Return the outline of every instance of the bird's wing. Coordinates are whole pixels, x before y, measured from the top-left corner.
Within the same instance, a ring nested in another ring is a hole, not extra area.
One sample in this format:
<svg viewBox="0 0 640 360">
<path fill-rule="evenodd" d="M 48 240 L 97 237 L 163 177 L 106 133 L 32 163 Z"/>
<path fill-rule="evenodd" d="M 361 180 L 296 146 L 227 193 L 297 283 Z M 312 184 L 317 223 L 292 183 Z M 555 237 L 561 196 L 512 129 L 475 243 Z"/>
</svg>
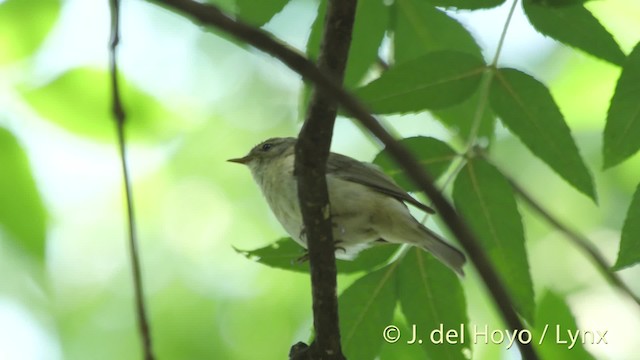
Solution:
<svg viewBox="0 0 640 360">
<path fill-rule="evenodd" d="M 428 213 L 436 213 L 432 208 L 421 203 L 412 197 L 404 190 L 396 184 L 394 180 L 386 174 L 376 165 L 362 162 L 340 154 L 330 153 L 326 170 L 327 174 L 333 175 L 345 180 L 361 184 L 369 187 L 376 191 L 389 195 L 401 201 L 407 202 Z"/>
</svg>

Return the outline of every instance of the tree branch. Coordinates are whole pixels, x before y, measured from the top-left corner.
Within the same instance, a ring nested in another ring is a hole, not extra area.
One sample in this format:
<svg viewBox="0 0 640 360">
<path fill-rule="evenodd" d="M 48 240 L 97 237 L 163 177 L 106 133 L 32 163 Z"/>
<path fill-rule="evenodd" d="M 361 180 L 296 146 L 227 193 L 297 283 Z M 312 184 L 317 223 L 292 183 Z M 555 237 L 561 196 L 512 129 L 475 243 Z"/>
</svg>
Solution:
<svg viewBox="0 0 640 360">
<path fill-rule="evenodd" d="M 594 245 L 586 238 L 571 229 L 566 225 L 562 223 L 548 211 L 537 201 L 530 195 L 513 179 L 507 175 L 498 167 L 499 170 L 507 180 L 518 195 L 522 199 L 545 220 L 554 227 L 561 232 L 577 247 L 585 253 L 587 257 L 591 259 L 592 263 L 605 279 L 613 286 L 625 293 L 640 306 L 640 298 L 636 295 L 631 290 L 622 280 L 617 274 L 611 271 L 607 261 Z M 482 156 L 489 161 L 485 155 Z"/>
<path fill-rule="evenodd" d="M 298 193 L 309 253 L 315 334 L 317 338 L 306 352 L 306 359 L 344 359 L 341 348 L 336 289 L 337 285 L 337 273 L 335 261 L 335 246 L 332 234 L 332 224 L 329 201 L 325 173 L 337 110 L 337 105 L 334 99 L 323 92 L 314 89 L 304 124 L 300 132 L 296 146 L 295 169 L 298 185 Z M 318 61 L 318 68 L 332 75 L 336 82 L 342 83 L 344 76 L 350 45 L 357 0 L 329 0 L 327 7 L 323 36 Z"/>
<path fill-rule="evenodd" d="M 513 330 L 526 329 L 514 309 L 510 296 L 478 242 L 466 224 L 440 192 L 435 187 L 432 180 L 413 156 L 388 133 L 359 101 L 331 77 L 327 75 L 306 58 L 263 31 L 228 17 L 215 6 L 202 4 L 189 0 L 149 0 L 169 7 L 185 14 L 198 23 L 216 27 L 277 58 L 290 68 L 316 85 L 318 89 L 334 99 L 352 116 L 360 122 L 386 146 L 387 150 L 397 163 L 401 165 L 415 184 L 429 196 L 445 222 L 466 250 L 497 305 L 507 325 Z M 518 343 L 523 358 L 529 360 L 539 359 L 530 344 Z"/>
<path fill-rule="evenodd" d="M 111 33 L 109 47 L 110 76 L 112 100 L 112 112 L 116 125 L 118 145 L 126 197 L 130 257 L 133 276 L 135 303 L 138 320 L 138 326 L 142 344 L 142 349 L 145 360 L 153 360 L 154 358 L 152 347 L 151 335 L 146 313 L 144 301 L 144 296 L 137 241 L 136 221 L 134 212 L 132 188 L 127 163 L 125 134 L 124 127 L 126 120 L 126 114 L 121 99 L 118 81 L 117 60 L 117 49 L 120 37 L 119 30 L 120 0 L 110 0 L 111 24 Z"/>
</svg>

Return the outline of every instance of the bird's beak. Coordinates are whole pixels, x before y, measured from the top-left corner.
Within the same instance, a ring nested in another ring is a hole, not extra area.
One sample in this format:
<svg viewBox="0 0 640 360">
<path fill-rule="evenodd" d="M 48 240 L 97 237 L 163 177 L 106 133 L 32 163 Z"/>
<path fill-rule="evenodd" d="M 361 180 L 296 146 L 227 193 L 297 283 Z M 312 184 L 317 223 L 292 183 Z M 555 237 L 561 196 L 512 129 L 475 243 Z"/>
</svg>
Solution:
<svg viewBox="0 0 640 360">
<path fill-rule="evenodd" d="M 229 159 L 227 161 L 246 165 L 252 158 L 252 157 L 248 155 L 246 156 L 241 158 Z"/>
</svg>

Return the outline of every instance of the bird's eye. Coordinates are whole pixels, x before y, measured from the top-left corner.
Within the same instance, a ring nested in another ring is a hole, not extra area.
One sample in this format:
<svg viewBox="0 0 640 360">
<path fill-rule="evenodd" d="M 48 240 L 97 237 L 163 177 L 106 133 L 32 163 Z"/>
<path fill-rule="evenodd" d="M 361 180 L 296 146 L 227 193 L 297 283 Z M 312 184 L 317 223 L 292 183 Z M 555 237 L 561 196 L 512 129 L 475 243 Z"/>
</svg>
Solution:
<svg viewBox="0 0 640 360">
<path fill-rule="evenodd" d="M 261 149 L 266 152 L 267 151 L 269 151 L 272 147 L 273 145 L 270 143 L 266 143 L 262 145 Z"/>
</svg>

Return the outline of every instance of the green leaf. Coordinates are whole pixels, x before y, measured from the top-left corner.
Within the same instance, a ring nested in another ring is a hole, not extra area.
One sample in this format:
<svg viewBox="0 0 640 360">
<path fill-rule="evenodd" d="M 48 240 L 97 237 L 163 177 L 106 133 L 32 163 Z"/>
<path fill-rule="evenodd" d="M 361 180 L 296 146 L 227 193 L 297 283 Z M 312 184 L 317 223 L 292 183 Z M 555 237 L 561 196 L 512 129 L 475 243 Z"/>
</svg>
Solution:
<svg viewBox="0 0 640 360">
<path fill-rule="evenodd" d="M 471 96 L 477 87 L 485 67 L 484 63 L 478 59 L 465 53 L 450 51 L 442 51 L 432 53 L 394 66 L 384 73 L 377 79 L 363 87 L 356 89 L 355 94 L 361 98 L 374 112 L 383 114 L 416 112 L 427 109 L 438 109 L 457 104 Z"/>
<path fill-rule="evenodd" d="M 580 5 L 557 7 L 549 7 L 538 5 L 529 0 L 525 0 L 523 4 L 524 10 L 534 28 L 541 33 L 567 45 L 580 49 L 592 55 L 617 65 L 622 65 L 625 59 L 625 55 L 613 37 L 585 7 Z"/>
<path fill-rule="evenodd" d="M 290 0 L 262 0 L 258 1 L 252 0 L 236 0 L 238 10 L 238 14 L 241 19 L 255 26 L 262 26 L 272 19 L 272 17 L 281 11 Z"/>
<path fill-rule="evenodd" d="M 339 296 L 339 309 L 340 327 L 343 350 L 347 359 L 370 360 L 375 359 L 379 352 L 383 341 L 382 330 L 391 323 L 396 302 L 396 285 L 395 283 L 397 267 L 396 263 L 368 274 L 357 280 Z"/>
<path fill-rule="evenodd" d="M 408 149 L 415 157 L 425 170 L 434 180 L 438 178 L 446 171 L 457 154 L 449 145 L 437 139 L 429 137 L 413 137 L 400 140 L 400 143 Z M 408 191 L 417 191 L 418 187 L 407 177 L 404 171 L 393 159 L 388 153 L 385 148 L 377 154 L 373 162 L 380 167 L 390 176 L 404 189 Z"/>
<path fill-rule="evenodd" d="M 476 159 L 468 162 L 458 175 L 454 184 L 453 197 L 457 209 L 463 216 L 474 232 L 505 284 L 519 313 L 529 321 L 533 321 L 534 311 L 534 295 L 525 246 L 524 231 L 520 214 L 517 207 L 513 192 L 508 182 L 498 170 L 483 160 Z"/>
<path fill-rule="evenodd" d="M 0 3 L 0 64 L 8 63 L 32 55 L 40 46 L 52 28 L 58 17 L 60 12 L 61 4 L 59 0 L 7 0 Z"/>
<path fill-rule="evenodd" d="M 479 127 L 477 131 L 477 135 L 492 140 L 496 121 L 496 117 L 492 109 L 488 106 L 486 97 L 482 100 L 479 92 L 475 92 L 470 98 L 459 104 L 452 107 L 433 111 L 434 115 L 439 118 L 442 123 L 457 134 L 462 139 L 468 139 L 471 133 L 480 102 L 484 101 L 483 111 L 481 117 Z"/>
<path fill-rule="evenodd" d="M 353 87 L 359 83 L 372 65 L 377 62 L 379 49 L 387 27 L 389 17 L 388 9 L 383 0 L 367 0 L 358 2 L 356 12 L 356 16 L 354 24 L 351 44 L 344 82 L 345 86 L 349 88 Z M 326 10 L 326 0 L 322 0 L 320 4 L 317 17 L 313 24 L 309 40 L 307 46 L 307 53 L 310 58 L 317 59 L 319 52 L 323 29 Z"/>
<path fill-rule="evenodd" d="M 454 50 L 471 54 L 479 59 L 483 58 L 481 51 L 474 38 L 465 27 L 442 11 L 434 7 L 431 3 L 421 0 L 399 0 L 394 3 L 394 22 L 392 26 L 393 30 L 394 56 L 396 64 L 417 58 L 433 51 L 446 50 Z M 476 91 L 472 97 L 457 105 L 443 109 L 434 111 L 435 115 L 448 127 L 459 134 L 464 140 L 469 137 L 479 100 L 479 95 Z M 491 110 L 485 106 L 478 134 L 491 139 L 496 119 Z"/>
<path fill-rule="evenodd" d="M 320 48 L 324 26 L 327 4 L 327 0 L 321 0 L 319 3 L 316 17 L 311 27 L 311 31 L 307 42 L 307 46 L 306 51 L 307 55 L 310 59 L 317 60 Z M 352 40 L 353 43 L 353 37 Z"/>
<path fill-rule="evenodd" d="M 638 186 L 632 200 L 623 226 L 618 257 L 616 263 L 613 268 L 616 271 L 640 262 L 640 186 Z"/>
<path fill-rule="evenodd" d="M 630 54 L 623 68 L 614 93 L 608 112 L 607 121 L 604 132 L 604 144 L 603 148 L 604 168 L 608 168 L 618 164 L 636 152 L 640 149 L 640 104 L 640 42 Z"/>
<path fill-rule="evenodd" d="M 567 6 L 583 4 L 591 0 L 529 0 L 533 3 L 540 6 L 556 7 L 560 7 Z"/>
<path fill-rule="evenodd" d="M 470 33 L 456 20 L 424 0 L 397 0 L 394 4 L 393 40 L 395 64 L 397 64 L 420 57 L 430 52 L 445 50 L 454 50 L 470 54 L 479 59 L 483 58 L 479 47 Z"/>
<path fill-rule="evenodd" d="M 412 249 L 402 260 L 398 273 L 398 295 L 403 313 L 410 324 L 415 324 L 422 341 L 421 346 L 431 359 L 466 359 L 463 353 L 464 349 L 470 347 L 469 333 L 462 325 L 468 322 L 464 292 L 459 280 L 455 274 L 431 255 L 419 249 Z M 452 344 L 447 341 L 446 335 L 449 330 L 455 330 L 457 337 L 449 339 L 458 344 Z M 432 339 L 429 334 L 436 330 Z"/>
<path fill-rule="evenodd" d="M 536 314 L 536 328 L 532 330 L 532 337 L 538 345 L 538 350 L 543 359 L 584 360 L 596 360 L 593 356 L 585 350 L 580 338 L 570 350 L 569 347 L 570 342 L 567 331 L 571 331 L 574 334 L 579 329 L 569 307 L 561 297 L 551 292 L 546 292 L 540 300 Z M 556 342 L 558 339 L 568 341 L 567 345 Z M 599 337 L 594 333 L 596 341 Z M 540 345 L 540 339 L 542 339 L 542 343 Z"/>
<path fill-rule="evenodd" d="M 305 250 L 291 238 L 281 238 L 274 243 L 265 247 L 253 250 L 244 250 L 234 249 L 239 253 L 245 256 L 249 259 L 270 267 L 299 272 L 309 273 L 309 265 L 308 261 L 303 262 L 297 261 L 305 254 Z M 337 269 L 339 273 L 353 273 L 363 271 L 369 271 L 386 263 L 393 255 L 397 250 L 399 246 L 388 244 L 381 244 L 362 251 L 353 261 L 336 259 Z"/>
<path fill-rule="evenodd" d="M 344 84 L 346 88 L 352 88 L 359 84 L 372 66 L 378 59 L 378 53 L 388 22 L 388 9 L 381 0 L 358 1 L 356 15 L 347 65 L 345 71 Z M 321 0 L 317 15 L 311 29 L 306 51 L 309 58 L 316 60 L 319 53 L 326 11 L 326 0 Z M 306 82 L 300 100 L 300 112 L 305 113 L 311 96 L 311 86 Z"/>
<path fill-rule="evenodd" d="M 500 5 L 506 1 L 504 0 L 426 0 L 435 6 L 449 8 L 465 9 L 469 10 L 484 9 L 492 8 Z"/>
<path fill-rule="evenodd" d="M 35 89 L 22 89 L 23 96 L 40 115 L 74 134 L 101 141 L 110 141 L 115 138 L 115 122 L 111 110 L 111 88 L 109 80 L 109 75 L 106 71 L 88 68 L 77 68 L 65 73 L 50 83 Z M 178 128 L 177 119 L 170 113 L 155 99 L 134 86 L 121 77 L 120 85 L 122 98 L 127 116 L 126 123 L 128 138 L 132 140 L 150 139 L 156 141 L 174 136 Z"/>
<path fill-rule="evenodd" d="M 19 248 L 23 249 L 30 255 L 40 261 L 44 260 L 46 232 L 46 210 L 31 172 L 27 156 L 14 136 L 5 129 L 0 128 L 0 168 L 3 174 L 0 178 L 0 227 L 9 234 L 9 239 L 14 240 Z"/>
<path fill-rule="evenodd" d="M 391 323 L 400 330 L 401 339 L 397 342 L 393 343 L 384 342 L 379 355 L 379 360 L 417 359 L 424 359 L 425 357 L 424 352 L 421 347 L 411 344 L 405 343 L 411 340 L 412 325 L 407 325 L 394 318 L 393 323 Z"/>
<path fill-rule="evenodd" d="M 345 76 L 344 83 L 347 87 L 352 87 L 358 85 L 372 65 L 376 63 L 378 59 L 378 51 L 381 45 L 386 30 L 388 26 L 389 16 L 389 8 L 385 6 L 383 0 L 364 0 L 366 1 L 358 1 L 352 39 Z"/>
<path fill-rule="evenodd" d="M 529 75 L 513 69 L 499 69 L 492 84 L 490 98 L 492 107 L 512 133 L 518 136 L 523 143 L 538 157 L 545 162 L 558 174 L 578 190 L 596 201 L 595 191 L 592 178 L 580 155 L 569 128 L 565 122 L 564 118 L 549 91 L 544 85 Z"/>
<path fill-rule="evenodd" d="M 326 13 L 327 0 L 320 0 L 316 17 L 311 27 L 311 31 L 307 42 L 306 53 L 308 58 L 317 61 L 318 56 L 320 49 L 320 45 L 322 37 L 322 33 L 324 28 L 324 20 Z M 312 92 L 312 84 L 305 81 L 303 90 L 301 96 L 299 112 L 303 114 L 306 113 Z M 349 56 L 352 55 L 350 50 Z M 352 42 L 353 44 L 353 37 Z"/>
</svg>

